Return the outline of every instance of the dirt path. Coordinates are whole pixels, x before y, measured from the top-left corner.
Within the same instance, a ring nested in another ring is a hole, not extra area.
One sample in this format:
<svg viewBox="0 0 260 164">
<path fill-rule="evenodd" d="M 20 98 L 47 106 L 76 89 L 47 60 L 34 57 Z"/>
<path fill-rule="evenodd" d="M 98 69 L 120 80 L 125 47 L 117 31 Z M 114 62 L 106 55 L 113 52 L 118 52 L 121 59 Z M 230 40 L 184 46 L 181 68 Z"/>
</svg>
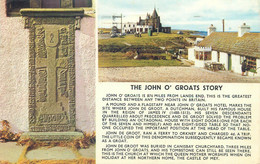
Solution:
<svg viewBox="0 0 260 164">
<path fill-rule="evenodd" d="M 126 45 L 129 46 L 130 46 L 132 45 L 126 42 L 122 42 Z"/>
<path fill-rule="evenodd" d="M 102 82 L 218 82 L 251 83 L 260 83 L 260 77 L 256 77 L 242 76 L 238 74 L 226 71 L 219 71 L 215 72 L 203 69 L 204 68 L 188 67 L 126 67 L 122 68 L 116 67 L 118 68 L 99 68 L 99 81 Z"/>
</svg>

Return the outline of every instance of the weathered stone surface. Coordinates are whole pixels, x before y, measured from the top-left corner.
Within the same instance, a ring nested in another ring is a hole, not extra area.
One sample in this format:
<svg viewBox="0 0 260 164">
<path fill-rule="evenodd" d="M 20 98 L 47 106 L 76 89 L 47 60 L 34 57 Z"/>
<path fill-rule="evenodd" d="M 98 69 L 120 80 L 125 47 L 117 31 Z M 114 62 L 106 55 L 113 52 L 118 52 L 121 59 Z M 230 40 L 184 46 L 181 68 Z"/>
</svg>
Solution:
<svg viewBox="0 0 260 164">
<path fill-rule="evenodd" d="M 81 138 L 85 136 L 82 135 L 84 134 L 80 132 L 25 132 L 27 133 L 23 133 L 22 137 L 21 135 L 21 140 L 30 138 L 31 139 L 37 141 L 68 141 Z"/>
<path fill-rule="evenodd" d="M 20 12 L 22 16 L 37 17 L 70 17 L 83 16 L 84 14 L 84 9 L 80 8 L 38 8 L 23 8 L 25 9 L 21 9 Z"/>
<path fill-rule="evenodd" d="M 16 163 L 18 160 L 21 154 L 25 148 L 25 146 L 18 146 L 16 142 L 8 142 L 4 143 L 0 143 L 0 164 L 2 160 L 11 162 L 12 163 Z"/>
<path fill-rule="evenodd" d="M 72 8 L 73 6 L 73 0 L 61 0 L 61 8 Z"/>
<path fill-rule="evenodd" d="M 33 8 L 40 8 L 41 6 L 42 1 L 40 0 L 30 0 L 30 7 Z"/>
<path fill-rule="evenodd" d="M 36 159 L 39 160 L 69 160 L 76 159 L 76 156 L 74 152 L 70 149 L 66 147 L 61 147 L 43 148 L 42 147 L 40 148 L 31 150 L 27 152 L 26 157 L 27 159 L 32 160 Z"/>
<path fill-rule="evenodd" d="M 78 17 L 72 17 L 70 13 L 66 11 L 62 17 L 58 16 L 64 12 L 64 10 L 53 11 L 54 15 L 58 13 L 58 15 L 51 17 L 39 17 L 39 11 L 45 12 L 46 10 L 33 10 L 20 11 L 29 17 L 25 17 L 25 27 L 29 29 L 29 132 L 71 132 L 76 131 L 75 86 L 75 25 L 78 24 Z M 50 134 L 35 135 L 29 134 L 30 138 L 37 140 L 48 140 Z M 58 135 L 54 135 L 49 139 L 62 140 L 67 140 L 71 137 L 67 137 L 65 133 Z M 82 11 L 73 10 L 77 13 Z M 46 11 L 50 14 L 52 13 L 48 10 Z M 65 17 L 67 13 L 69 16 Z"/>
<path fill-rule="evenodd" d="M 96 145 L 89 145 L 91 146 L 85 149 L 80 149 L 79 152 L 81 155 L 82 156 L 88 159 L 95 159 L 96 157 Z"/>
</svg>

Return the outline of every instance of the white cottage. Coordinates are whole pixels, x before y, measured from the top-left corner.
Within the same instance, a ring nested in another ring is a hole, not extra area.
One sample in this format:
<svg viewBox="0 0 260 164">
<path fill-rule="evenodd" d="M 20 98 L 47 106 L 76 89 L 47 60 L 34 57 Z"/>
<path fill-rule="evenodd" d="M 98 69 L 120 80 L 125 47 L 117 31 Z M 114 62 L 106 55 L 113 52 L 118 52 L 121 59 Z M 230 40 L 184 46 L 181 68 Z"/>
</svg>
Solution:
<svg viewBox="0 0 260 164">
<path fill-rule="evenodd" d="M 123 25 L 123 32 L 126 33 L 135 33 L 136 31 L 136 29 L 137 23 L 129 22 L 125 23 Z"/>
<path fill-rule="evenodd" d="M 153 26 L 145 25 L 137 25 L 136 28 L 136 32 L 146 33 L 150 30 L 152 30 Z"/>
<path fill-rule="evenodd" d="M 212 25 L 208 28 L 208 36 L 196 46 L 189 49 L 188 54 L 188 59 L 195 62 L 195 66 L 200 67 L 204 67 L 206 62 L 207 63 L 213 62 L 223 64 L 226 70 L 231 70 L 237 73 L 241 73 L 241 66 L 242 62 L 246 59 L 248 63 L 248 67 L 250 68 L 249 75 L 255 75 L 260 76 L 260 33 L 249 33 L 250 29 L 248 25 L 244 24 L 239 27 L 238 33 L 232 32 L 216 32 L 216 28 Z"/>
</svg>

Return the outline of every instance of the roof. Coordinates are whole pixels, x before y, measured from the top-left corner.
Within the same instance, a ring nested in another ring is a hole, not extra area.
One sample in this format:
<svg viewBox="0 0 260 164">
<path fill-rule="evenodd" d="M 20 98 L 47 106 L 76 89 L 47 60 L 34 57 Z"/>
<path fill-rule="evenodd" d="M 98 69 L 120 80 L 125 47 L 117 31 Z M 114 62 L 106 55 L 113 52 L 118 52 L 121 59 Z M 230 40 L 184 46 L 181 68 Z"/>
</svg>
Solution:
<svg viewBox="0 0 260 164">
<path fill-rule="evenodd" d="M 139 21 L 138 24 L 139 25 L 145 25 L 146 21 L 145 23 L 145 19 L 144 21 L 143 19 Z"/>
<path fill-rule="evenodd" d="M 158 15 L 156 10 L 155 7 L 152 15 L 153 19 L 154 18 L 158 17 Z"/>
<path fill-rule="evenodd" d="M 238 37 L 238 33 L 232 32 L 213 32 L 208 36 L 201 42 L 197 45 L 199 46 L 206 47 L 212 47 L 212 50 L 224 52 L 234 54 L 246 56 L 248 56 L 260 58 L 260 33 L 245 33 L 242 37 Z"/>
</svg>

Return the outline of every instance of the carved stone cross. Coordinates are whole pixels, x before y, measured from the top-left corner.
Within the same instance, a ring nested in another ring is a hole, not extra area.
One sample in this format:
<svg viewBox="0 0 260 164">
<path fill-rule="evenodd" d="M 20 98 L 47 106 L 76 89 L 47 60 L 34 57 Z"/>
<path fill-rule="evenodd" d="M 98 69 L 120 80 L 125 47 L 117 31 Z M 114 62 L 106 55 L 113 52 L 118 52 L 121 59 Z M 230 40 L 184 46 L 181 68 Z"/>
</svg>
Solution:
<svg viewBox="0 0 260 164">
<path fill-rule="evenodd" d="M 29 29 L 29 132 L 30 138 L 44 140 L 52 140 L 69 139 L 76 135 L 80 135 L 75 132 L 76 128 L 75 89 L 75 30 L 79 28 L 79 16 L 83 14 L 83 9 L 78 9 L 22 9 L 21 13 L 25 18 L 25 27 Z M 46 132 L 44 133 L 39 136 L 39 132 Z M 54 132 L 64 132 L 62 133 L 56 133 Z"/>
</svg>

